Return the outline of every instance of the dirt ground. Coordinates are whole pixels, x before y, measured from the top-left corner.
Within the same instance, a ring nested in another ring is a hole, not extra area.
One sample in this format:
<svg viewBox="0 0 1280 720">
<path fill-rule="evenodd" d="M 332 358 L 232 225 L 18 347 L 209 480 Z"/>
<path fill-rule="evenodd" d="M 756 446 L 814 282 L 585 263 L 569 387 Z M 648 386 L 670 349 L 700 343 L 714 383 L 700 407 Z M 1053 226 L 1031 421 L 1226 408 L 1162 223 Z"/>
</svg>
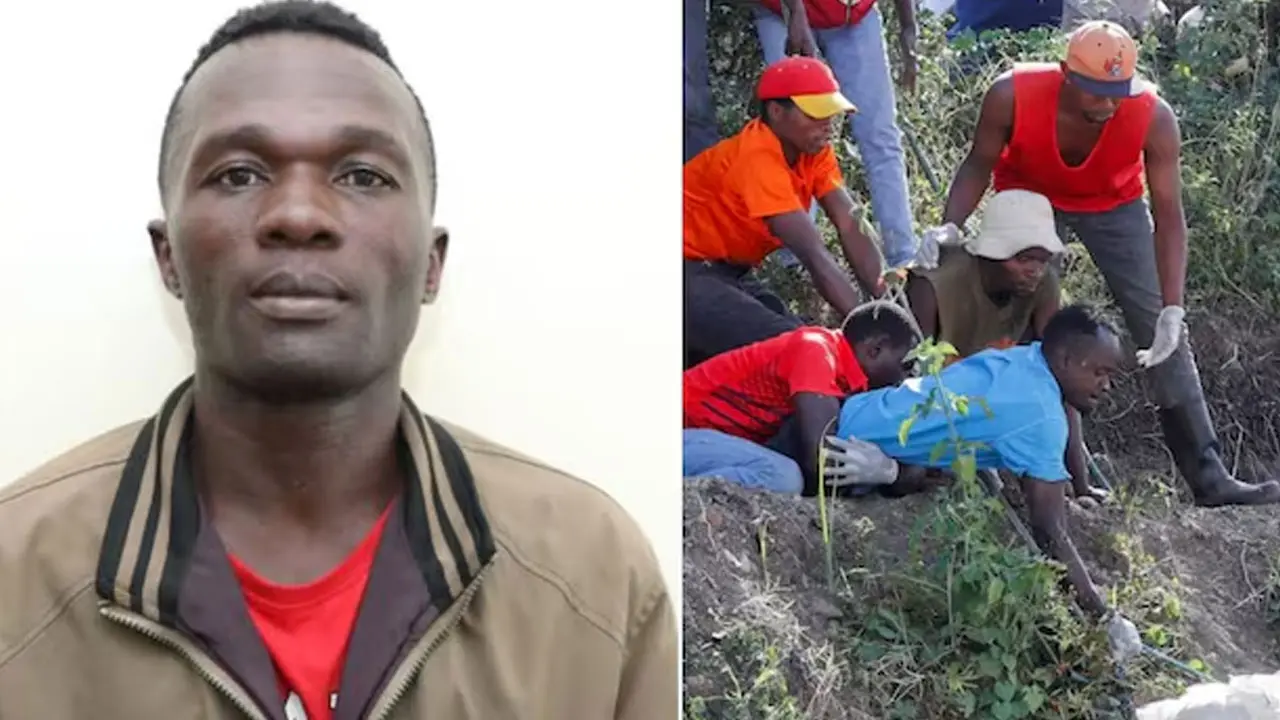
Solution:
<svg viewBox="0 0 1280 720">
<path fill-rule="evenodd" d="M 842 619 L 860 599 L 828 594 L 816 501 L 744 491 L 716 480 L 687 480 L 684 497 L 684 636 L 686 697 L 710 700 L 692 715 L 713 718 L 870 718 L 864 689 L 853 679 L 841 644 Z M 1129 507 L 1071 508 L 1071 532 L 1096 581 L 1105 586 L 1125 576 L 1127 560 L 1113 549 L 1116 532 L 1132 538 L 1154 561 L 1154 581 L 1174 587 L 1183 607 L 1181 658 L 1202 658 L 1218 676 L 1280 669 L 1280 632 L 1269 623 L 1266 590 L 1275 560 L 1280 557 L 1280 511 L 1276 507 L 1208 509 L 1190 507 L 1186 492 L 1173 479 L 1171 462 L 1161 443 L 1155 416 L 1135 375 L 1122 378 L 1111 399 L 1085 426 L 1094 452 L 1106 456 L 1113 480 L 1124 484 L 1139 501 Z M 1280 459 L 1280 336 L 1255 312 L 1243 307 L 1215 316 L 1191 315 L 1192 335 L 1229 464 L 1244 476 L 1257 478 L 1275 470 Z M 832 521 L 836 562 L 842 571 L 882 572 L 903 561 L 912 524 L 935 497 L 837 501 Z M 761 704 L 720 702 L 724 697 L 771 693 L 794 705 L 786 712 Z"/>
</svg>

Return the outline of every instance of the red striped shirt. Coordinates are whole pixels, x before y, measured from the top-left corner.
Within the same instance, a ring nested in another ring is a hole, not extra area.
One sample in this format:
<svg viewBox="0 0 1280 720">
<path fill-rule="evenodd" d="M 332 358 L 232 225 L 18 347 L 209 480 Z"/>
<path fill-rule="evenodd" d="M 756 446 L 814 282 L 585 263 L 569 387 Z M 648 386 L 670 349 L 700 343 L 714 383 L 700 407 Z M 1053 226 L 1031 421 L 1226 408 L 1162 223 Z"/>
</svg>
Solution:
<svg viewBox="0 0 1280 720">
<path fill-rule="evenodd" d="M 793 411 L 792 399 L 798 393 L 813 393 L 841 398 L 867 388 L 867 379 L 842 331 L 817 327 L 803 327 L 784 334 L 718 355 L 686 371 L 683 378 L 684 427 L 713 429 L 763 444 L 773 437 Z"/>
</svg>

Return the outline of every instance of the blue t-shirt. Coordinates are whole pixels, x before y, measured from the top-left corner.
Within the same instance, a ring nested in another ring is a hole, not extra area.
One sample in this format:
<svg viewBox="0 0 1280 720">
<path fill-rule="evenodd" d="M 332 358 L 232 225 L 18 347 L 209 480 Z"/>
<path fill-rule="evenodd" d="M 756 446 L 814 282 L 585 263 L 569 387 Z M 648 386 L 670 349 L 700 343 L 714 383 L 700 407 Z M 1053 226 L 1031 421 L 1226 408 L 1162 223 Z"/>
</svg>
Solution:
<svg viewBox="0 0 1280 720">
<path fill-rule="evenodd" d="M 1065 464 L 1068 425 L 1060 389 L 1038 343 L 1001 350 L 985 350 L 958 361 L 941 371 L 942 384 L 953 394 L 965 396 L 970 400 L 967 414 L 954 416 L 957 431 L 964 440 L 984 444 L 975 451 L 978 469 L 1003 469 L 1044 481 L 1059 482 L 1071 479 Z M 917 403 L 923 403 L 938 382 L 932 377 L 910 379 L 901 385 L 852 395 L 844 402 L 838 418 L 837 433 L 840 437 L 853 437 L 876 444 L 884 453 L 906 464 L 948 468 L 955 454 L 950 446 L 936 462 L 929 462 L 936 443 L 949 438 L 949 427 L 940 405 L 913 423 L 904 446 L 898 442 L 899 429 Z M 988 417 L 977 398 L 984 398 L 993 416 Z"/>
<path fill-rule="evenodd" d="M 1006 29 L 1015 32 L 1020 32 L 1043 26 L 1056 27 L 1061 24 L 1063 11 L 1063 0 L 956 0 L 953 10 L 957 20 L 946 35 L 952 39 L 967 30 L 973 30 L 977 35 L 986 30 Z"/>
</svg>

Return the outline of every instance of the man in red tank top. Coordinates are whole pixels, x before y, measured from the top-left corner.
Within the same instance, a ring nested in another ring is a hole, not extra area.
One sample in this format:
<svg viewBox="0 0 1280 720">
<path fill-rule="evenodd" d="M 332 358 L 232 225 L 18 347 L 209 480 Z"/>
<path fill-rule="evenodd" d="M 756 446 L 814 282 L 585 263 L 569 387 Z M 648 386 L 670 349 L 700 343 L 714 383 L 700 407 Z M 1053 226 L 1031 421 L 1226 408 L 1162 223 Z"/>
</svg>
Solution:
<svg viewBox="0 0 1280 720">
<path fill-rule="evenodd" d="M 1062 237 L 1069 230 L 1085 245 L 1121 309 L 1130 334 L 1140 347 L 1138 362 L 1148 370 L 1167 445 L 1198 504 L 1207 506 L 1280 502 L 1280 484 L 1270 481 L 1255 485 L 1238 481 L 1224 466 L 1194 360 L 1183 332 L 1183 297 L 1188 235 L 1181 197 L 1179 124 L 1171 107 L 1136 72 L 1137 48 L 1126 31 L 1114 23 L 1098 21 L 1081 25 L 1070 37 L 1066 60 L 1058 64 L 1019 64 L 996 80 L 984 98 L 971 150 L 953 178 L 942 222 L 962 227 L 994 179 L 995 190 L 1026 189 L 1050 198 Z M 1143 173 L 1151 195 L 1149 206 L 1143 191 Z"/>
</svg>

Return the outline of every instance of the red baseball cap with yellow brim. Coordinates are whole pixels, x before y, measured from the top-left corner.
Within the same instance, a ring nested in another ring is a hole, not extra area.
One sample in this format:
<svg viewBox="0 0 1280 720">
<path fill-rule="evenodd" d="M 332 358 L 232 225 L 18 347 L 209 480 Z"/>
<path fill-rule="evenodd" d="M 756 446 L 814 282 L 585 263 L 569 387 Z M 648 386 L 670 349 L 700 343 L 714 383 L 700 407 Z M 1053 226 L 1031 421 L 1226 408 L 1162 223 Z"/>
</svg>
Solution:
<svg viewBox="0 0 1280 720">
<path fill-rule="evenodd" d="M 757 99 L 762 101 L 789 99 L 806 115 L 815 119 L 828 119 L 841 114 L 857 112 L 856 106 L 841 94 L 838 84 L 830 68 L 819 59 L 792 55 L 768 66 L 762 73 L 757 88 Z"/>
</svg>

